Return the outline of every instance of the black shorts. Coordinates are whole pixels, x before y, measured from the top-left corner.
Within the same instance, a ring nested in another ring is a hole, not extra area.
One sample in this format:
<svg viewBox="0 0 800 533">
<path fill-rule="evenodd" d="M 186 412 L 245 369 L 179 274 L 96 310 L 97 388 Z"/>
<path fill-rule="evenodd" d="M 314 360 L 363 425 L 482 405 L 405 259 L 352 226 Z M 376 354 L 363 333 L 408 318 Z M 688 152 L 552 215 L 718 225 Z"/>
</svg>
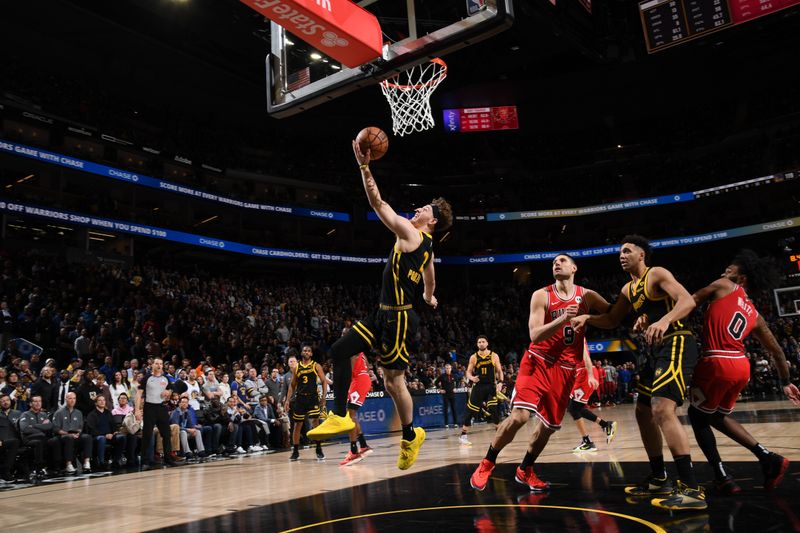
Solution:
<svg viewBox="0 0 800 533">
<path fill-rule="evenodd" d="M 412 308 L 401 310 L 376 310 L 367 318 L 356 323 L 342 340 L 348 343 L 349 351 L 355 354 L 372 350 L 378 351 L 379 356 L 379 362 L 384 368 L 403 370 L 408 369 L 410 353 L 416 348 L 416 339 L 420 321 L 419 317 Z"/>
<path fill-rule="evenodd" d="M 305 420 L 305 418 L 318 418 L 320 415 L 320 400 L 316 394 L 300 395 L 299 393 L 292 404 L 291 415 L 293 420 L 297 422 L 301 422 Z"/>
<path fill-rule="evenodd" d="M 481 413 L 482 404 L 485 402 L 489 408 L 497 405 L 496 389 L 495 385 L 486 383 L 483 384 L 479 383 L 473 386 L 468 397 L 467 404 L 467 409 L 476 414 Z"/>
<path fill-rule="evenodd" d="M 647 357 L 640 374 L 640 380 L 637 386 L 638 401 L 649 405 L 651 397 L 663 397 L 675 401 L 678 406 L 682 405 L 686 396 L 687 386 L 690 382 L 693 371 L 698 359 L 698 351 L 696 341 L 692 334 L 675 334 L 665 338 L 660 346 L 653 349 L 651 355 Z"/>
</svg>

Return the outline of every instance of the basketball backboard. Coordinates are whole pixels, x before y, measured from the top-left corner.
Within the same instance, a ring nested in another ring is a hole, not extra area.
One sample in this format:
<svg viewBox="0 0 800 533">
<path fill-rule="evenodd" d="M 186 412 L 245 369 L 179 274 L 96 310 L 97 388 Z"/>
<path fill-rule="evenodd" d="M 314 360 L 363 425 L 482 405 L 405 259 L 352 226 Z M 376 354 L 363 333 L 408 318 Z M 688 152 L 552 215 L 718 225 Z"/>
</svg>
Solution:
<svg viewBox="0 0 800 533">
<path fill-rule="evenodd" d="M 290 116 L 367 86 L 376 84 L 392 75 L 433 58 L 443 56 L 486 39 L 510 27 L 513 21 L 513 0 L 361 0 L 356 3 L 376 16 L 380 24 L 384 42 L 382 58 L 353 68 L 347 68 L 271 21 L 271 50 L 266 59 L 267 104 L 269 114 L 278 118 Z"/>
</svg>

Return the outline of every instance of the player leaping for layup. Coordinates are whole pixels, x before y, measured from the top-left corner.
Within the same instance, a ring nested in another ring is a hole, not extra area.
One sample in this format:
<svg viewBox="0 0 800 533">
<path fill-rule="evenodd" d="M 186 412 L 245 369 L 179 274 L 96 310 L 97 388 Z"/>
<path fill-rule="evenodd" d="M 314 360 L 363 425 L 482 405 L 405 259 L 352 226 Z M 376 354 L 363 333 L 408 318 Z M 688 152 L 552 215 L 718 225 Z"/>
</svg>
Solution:
<svg viewBox="0 0 800 533">
<path fill-rule="evenodd" d="M 378 351 L 380 363 L 384 368 L 385 385 L 396 406 L 402 426 L 401 448 L 397 466 L 404 470 L 412 466 L 425 439 L 425 431 L 421 428 L 413 428 L 413 404 L 405 380 L 405 374 L 419 323 L 413 304 L 420 282 L 424 284 L 423 300 L 434 309 L 438 303 L 434 294 L 435 282 L 432 231 L 445 229 L 452 224 L 452 212 L 447 200 L 439 198 L 416 210 L 414 217 L 410 220 L 398 215 L 389 204 L 382 199 L 376 183 L 369 169 L 370 151 L 363 152 L 357 142 L 353 140 L 353 150 L 361 172 L 363 183 L 370 205 L 387 228 L 395 234 L 396 240 L 384 270 L 379 307 L 367 318 L 360 321 L 331 347 L 331 353 L 334 363 L 335 409 L 322 424 L 307 434 L 311 439 L 326 439 L 352 430 L 356 426 L 347 413 L 348 391 L 351 379 L 351 358 L 359 353 L 374 349 Z"/>
<path fill-rule="evenodd" d="M 531 299 L 529 321 L 531 344 L 521 362 L 511 402 L 512 412 L 498 428 L 486 455 L 470 478 L 470 484 L 475 489 L 483 491 L 494 468 L 499 452 L 512 441 L 519 429 L 525 425 L 532 413 L 538 418 L 525 457 L 516 471 L 516 481 L 529 487 L 531 491 L 540 492 L 548 489 L 550 484 L 539 479 L 533 469 L 533 464 L 554 432 L 559 429 L 572 391 L 576 366 L 583 365 L 588 373 L 591 386 L 597 387 L 583 332 L 574 332 L 569 319 L 588 311 L 605 312 L 609 307 L 608 302 L 595 292 L 573 284 L 577 267 L 571 256 L 559 253 L 553 260 L 552 271 L 556 283 L 534 292 Z"/>
</svg>

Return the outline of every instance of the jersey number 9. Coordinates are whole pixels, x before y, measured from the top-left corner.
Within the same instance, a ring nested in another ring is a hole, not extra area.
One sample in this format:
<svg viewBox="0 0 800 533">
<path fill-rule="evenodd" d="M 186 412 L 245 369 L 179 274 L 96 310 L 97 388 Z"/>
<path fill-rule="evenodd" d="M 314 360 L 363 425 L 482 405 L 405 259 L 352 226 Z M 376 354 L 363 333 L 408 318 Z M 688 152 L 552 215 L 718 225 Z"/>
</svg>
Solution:
<svg viewBox="0 0 800 533">
<path fill-rule="evenodd" d="M 563 335 L 564 339 L 563 341 L 565 345 L 573 345 L 575 338 L 575 333 L 574 329 L 570 326 L 566 326 L 563 330 Z"/>
</svg>

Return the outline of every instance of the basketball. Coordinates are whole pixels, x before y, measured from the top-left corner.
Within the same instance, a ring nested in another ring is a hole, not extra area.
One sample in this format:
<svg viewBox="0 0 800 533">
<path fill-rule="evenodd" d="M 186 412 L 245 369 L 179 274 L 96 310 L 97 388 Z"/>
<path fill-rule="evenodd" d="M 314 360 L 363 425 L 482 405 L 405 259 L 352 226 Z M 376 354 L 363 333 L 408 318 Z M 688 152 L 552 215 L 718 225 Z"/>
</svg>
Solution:
<svg viewBox="0 0 800 533">
<path fill-rule="evenodd" d="M 356 140 L 362 152 L 366 153 L 367 150 L 370 150 L 371 156 L 371 160 L 377 160 L 384 156 L 388 148 L 388 137 L 384 131 L 377 127 L 368 127 L 361 130 L 357 135 Z"/>
</svg>

